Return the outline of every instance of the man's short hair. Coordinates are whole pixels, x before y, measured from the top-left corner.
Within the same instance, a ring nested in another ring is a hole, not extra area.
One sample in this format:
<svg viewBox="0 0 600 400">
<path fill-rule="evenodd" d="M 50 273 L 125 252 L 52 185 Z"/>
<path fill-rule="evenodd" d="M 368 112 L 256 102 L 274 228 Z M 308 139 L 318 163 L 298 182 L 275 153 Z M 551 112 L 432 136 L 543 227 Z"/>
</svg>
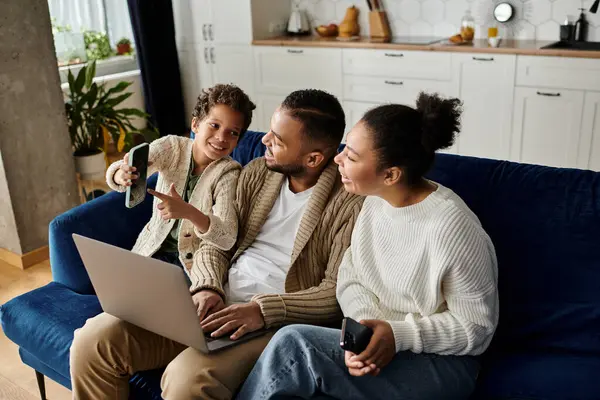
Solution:
<svg viewBox="0 0 600 400">
<path fill-rule="evenodd" d="M 321 150 L 332 149 L 336 150 L 343 138 L 345 127 L 345 113 L 340 103 L 336 97 L 324 91 L 315 89 L 305 89 L 296 91 L 287 96 L 281 105 L 281 109 L 286 111 L 291 117 L 302 123 L 304 127 L 303 132 L 312 142 L 325 146 Z"/>
</svg>

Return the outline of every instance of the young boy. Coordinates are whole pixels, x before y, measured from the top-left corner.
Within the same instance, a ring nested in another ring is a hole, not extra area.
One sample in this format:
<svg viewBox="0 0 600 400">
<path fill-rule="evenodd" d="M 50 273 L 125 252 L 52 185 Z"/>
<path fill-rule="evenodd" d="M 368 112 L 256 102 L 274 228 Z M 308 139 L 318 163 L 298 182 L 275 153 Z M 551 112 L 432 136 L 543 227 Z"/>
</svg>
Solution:
<svg viewBox="0 0 600 400">
<path fill-rule="evenodd" d="M 237 184 L 241 166 L 229 156 L 250 124 L 255 106 L 246 94 L 236 86 L 220 84 L 201 92 L 193 112 L 192 127 L 196 139 L 170 135 L 150 143 L 148 177 L 155 172 L 159 173 L 156 189 L 148 191 L 155 196 L 152 217 L 139 235 L 132 251 L 141 255 L 154 257 L 184 267 L 189 274 L 195 261 L 194 256 L 203 240 L 223 250 L 228 250 L 236 243 L 238 223 L 234 202 Z M 124 192 L 137 177 L 135 168 L 128 165 L 128 154 L 123 160 L 113 163 L 107 170 L 106 177 L 108 185 L 116 191 Z"/>
</svg>

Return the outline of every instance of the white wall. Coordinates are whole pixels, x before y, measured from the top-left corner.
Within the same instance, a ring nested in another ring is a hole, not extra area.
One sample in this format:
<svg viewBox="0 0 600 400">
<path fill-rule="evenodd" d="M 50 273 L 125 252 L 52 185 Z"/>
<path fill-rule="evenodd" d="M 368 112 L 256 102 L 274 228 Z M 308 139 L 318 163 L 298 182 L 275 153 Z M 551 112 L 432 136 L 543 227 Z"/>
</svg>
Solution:
<svg viewBox="0 0 600 400">
<path fill-rule="evenodd" d="M 478 25 L 485 25 L 485 21 L 489 19 L 488 9 L 493 0 L 380 0 L 384 3 L 395 36 L 411 35 L 416 36 L 448 36 L 457 33 L 464 11 L 470 7 Z M 521 4 L 525 14 L 518 18 L 523 28 L 516 38 L 522 39 L 559 40 L 559 24 L 563 23 L 568 14 L 578 17 L 582 1 L 578 0 L 508 0 L 509 2 Z M 343 19 L 346 9 L 354 4 L 360 11 L 361 35 L 368 35 L 368 25 L 366 0 L 294 0 L 304 9 L 308 11 L 313 27 L 321 24 L 338 23 Z M 600 41 L 600 13 L 594 14 L 587 13 L 590 25 L 588 41 Z M 487 37 L 487 26 L 481 26 L 475 34 L 479 37 Z M 593 0 L 584 0 L 583 4 L 587 11 L 591 7 Z"/>
</svg>

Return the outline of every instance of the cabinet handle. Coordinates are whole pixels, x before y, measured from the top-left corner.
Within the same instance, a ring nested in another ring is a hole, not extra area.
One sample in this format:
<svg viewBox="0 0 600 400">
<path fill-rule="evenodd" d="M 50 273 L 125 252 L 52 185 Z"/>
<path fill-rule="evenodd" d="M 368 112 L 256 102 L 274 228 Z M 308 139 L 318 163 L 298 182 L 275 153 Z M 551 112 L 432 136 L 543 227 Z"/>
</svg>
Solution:
<svg viewBox="0 0 600 400">
<path fill-rule="evenodd" d="M 392 85 L 403 85 L 403 82 L 401 81 L 396 81 L 384 80 L 385 84 Z"/>
<path fill-rule="evenodd" d="M 216 63 L 216 59 L 214 51 L 214 47 L 210 49 L 210 55 L 212 64 L 215 64 Z"/>
<path fill-rule="evenodd" d="M 394 57 L 399 58 L 404 57 L 404 54 L 400 53 L 385 53 L 385 56 L 388 57 Z"/>
<path fill-rule="evenodd" d="M 537 91 L 537 95 L 544 96 L 553 97 L 557 97 L 561 96 L 561 93 L 553 93 L 543 92 Z"/>
<path fill-rule="evenodd" d="M 209 32 L 210 40 L 213 41 L 214 41 L 214 35 L 213 28 L 213 24 L 209 24 L 208 27 L 209 25 Z"/>
<path fill-rule="evenodd" d="M 291 54 L 303 54 L 303 50 L 296 50 L 288 49 L 287 52 Z"/>
<path fill-rule="evenodd" d="M 494 57 L 485 58 L 481 57 L 472 57 L 473 60 L 478 61 L 494 61 Z"/>
<path fill-rule="evenodd" d="M 207 24 L 203 24 L 202 30 L 203 36 L 203 40 L 205 41 L 209 40 L 207 38 Z"/>
<path fill-rule="evenodd" d="M 205 63 L 207 64 L 211 63 L 209 61 L 209 49 L 205 47 L 204 50 L 204 55 Z"/>
</svg>

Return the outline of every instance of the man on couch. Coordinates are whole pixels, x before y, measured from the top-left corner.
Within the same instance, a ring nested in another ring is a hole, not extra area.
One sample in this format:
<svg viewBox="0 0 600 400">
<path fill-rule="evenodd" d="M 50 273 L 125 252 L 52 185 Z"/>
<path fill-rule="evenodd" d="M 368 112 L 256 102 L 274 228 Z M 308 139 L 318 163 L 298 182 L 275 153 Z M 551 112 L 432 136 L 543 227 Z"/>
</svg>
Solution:
<svg viewBox="0 0 600 400">
<path fill-rule="evenodd" d="M 333 158 L 342 139 L 345 127 L 343 108 L 335 97 L 319 90 L 302 90 L 290 94 L 272 116 L 270 131 L 262 138 L 267 149 L 264 157 L 253 161 L 244 168 L 239 179 L 237 197 L 240 230 L 236 245 L 229 253 L 203 243 L 195 256 L 195 262 L 189 275 L 192 282 L 191 290 L 204 329 L 218 336 L 228 334 L 235 340 L 252 331 L 293 323 L 326 324 L 338 321 L 341 315 L 336 299 L 337 268 L 350 241 L 352 230 L 362 204 L 362 198 L 349 194 L 344 190 Z M 161 382 L 164 399 L 231 399 L 244 381 L 272 335 L 268 334 L 215 353 L 205 354 L 105 314 L 100 315 L 86 322 L 84 327 L 77 331 L 71 349 L 71 377 L 74 399 L 128 399 L 128 378 L 137 371 L 167 367 Z"/>
</svg>

